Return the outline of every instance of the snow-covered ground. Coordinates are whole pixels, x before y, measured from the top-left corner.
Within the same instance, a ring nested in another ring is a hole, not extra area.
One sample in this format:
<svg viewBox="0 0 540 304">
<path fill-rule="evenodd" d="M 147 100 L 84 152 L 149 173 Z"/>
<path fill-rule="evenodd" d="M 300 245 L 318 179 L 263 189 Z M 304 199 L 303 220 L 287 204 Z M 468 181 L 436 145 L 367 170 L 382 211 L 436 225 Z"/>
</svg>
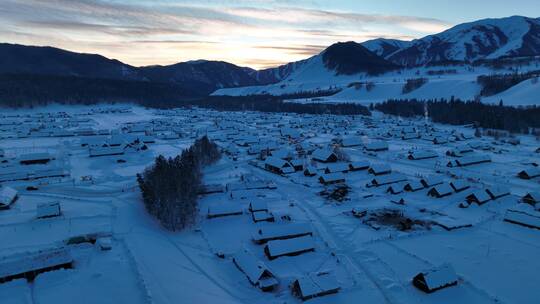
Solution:
<svg viewBox="0 0 540 304">
<path fill-rule="evenodd" d="M 371 76 L 364 73 L 352 75 L 336 75 L 335 71 L 328 70 L 322 60 L 322 55 L 318 55 L 311 58 L 304 64 L 285 79 L 278 83 L 264 86 L 256 86 L 220 89 L 214 92 L 213 95 L 241 96 L 262 94 L 281 95 L 313 91 L 322 91 L 336 89 L 342 89 L 339 93 L 327 97 L 315 98 L 316 102 L 342 103 L 349 102 L 366 104 L 382 102 L 391 99 L 437 99 L 444 98 L 449 99 L 453 96 L 465 100 L 473 100 L 480 95 L 481 87 L 477 82 L 477 77 L 483 75 L 500 74 L 538 70 L 538 62 L 495 70 L 484 66 L 476 66 L 458 65 L 423 67 L 404 69 L 397 72 L 391 72 L 376 76 Z M 489 103 L 498 102 L 502 99 L 506 105 L 540 105 L 539 92 L 539 85 L 531 80 L 527 80 L 501 93 L 487 97 L 483 97 L 482 101 Z M 409 93 L 401 93 L 407 79 L 420 78 L 425 78 L 429 81 L 420 88 Z M 367 90 L 365 84 L 358 88 L 350 84 L 371 82 L 373 86 L 372 90 Z M 453 72 L 438 75 L 437 71 L 449 71 Z M 311 102 L 312 98 L 294 101 Z"/>
<path fill-rule="evenodd" d="M 100 111 L 91 111 L 97 107 L 53 107 L 28 110 L 5 110 L 3 121 L 26 121 L 1 130 L 0 135 L 10 134 L 28 124 L 62 125 L 61 121 L 75 117 L 89 119 L 64 129 L 86 127 L 124 135 L 141 125 L 156 140 L 145 149 L 114 156 L 89 157 L 88 147 L 81 147 L 86 136 L 5 138 L 0 140 L 7 162 L 1 164 L 0 171 L 19 166 L 16 159 L 23 153 L 48 152 L 56 157 L 52 162 L 68 171 L 69 176 L 3 182 L 19 191 L 19 199 L 7 210 L 0 210 L 0 263 L 7 257 L 20 256 L 22 260 L 29 253 L 60 246 L 68 249 L 74 260 L 73 268 L 42 273 L 32 282 L 20 279 L 0 284 L 0 303 L 272 303 L 301 303 L 291 292 L 290 283 L 301 277 L 327 271 L 335 276 L 340 287 L 338 293 L 312 299 L 309 303 L 535 303 L 540 297 L 538 274 L 540 270 L 540 231 L 502 221 L 507 209 L 517 209 L 540 217 L 540 212 L 520 201 L 524 194 L 540 190 L 539 179 L 522 180 L 515 174 L 540 162 L 540 142 L 531 136 L 521 136 L 517 146 L 491 138 L 469 138 L 472 129 L 396 119 L 376 112 L 372 118 L 238 112 L 219 112 L 199 109 L 159 111 L 130 106 L 120 112 L 111 111 L 119 106 L 103 106 Z M 199 202 L 200 213 L 195 227 L 179 232 L 167 232 L 144 209 L 135 178 L 158 155 L 175 156 L 202 134 L 207 134 L 227 151 L 218 163 L 205 169 L 204 183 L 228 185 L 226 192 L 201 196 Z M 375 176 L 364 170 L 343 173 L 350 192 L 344 201 L 338 202 L 318 194 L 327 188 L 317 180 L 325 166 L 295 152 L 298 143 L 307 148 L 327 147 L 334 138 L 359 138 L 363 143 L 386 141 L 389 151 L 367 152 L 360 146 L 341 148 L 351 161 L 366 161 L 372 164 L 386 164 L 410 181 L 436 177 L 446 182 L 463 180 L 471 188 L 439 199 L 426 195 L 430 188 L 393 195 L 386 192 L 388 187 L 365 187 Z M 314 251 L 270 260 L 264 255 L 264 246 L 253 242 L 252 237 L 258 228 L 292 224 L 307 224 L 313 232 Z M 317 176 L 307 177 L 301 171 L 281 176 L 263 169 L 264 162 L 247 153 L 252 136 L 263 145 L 273 141 L 282 149 L 289 149 L 303 165 L 315 165 L 318 170 Z M 279 282 L 275 291 L 265 292 L 252 285 L 232 261 L 233 255 L 244 249 L 269 268 Z M 410 281 L 415 275 L 444 263 L 451 263 L 459 277 L 458 285 L 427 294 L 414 287 Z M 391 225 L 369 225 L 365 218 L 353 216 L 353 211 L 377 212 L 385 209 L 397 211 L 424 224 L 403 231 Z M 473 154 L 489 155 L 491 162 L 463 167 L 446 167 L 447 162 L 458 158 L 446 156 L 447 150 L 474 145 Z M 481 205 L 459 206 L 471 192 L 505 188 L 510 194 Z M 104 252 L 97 244 L 66 245 L 66 240 L 80 235 L 97 235 L 112 238 L 112 249 Z M 254 201 L 265 201 L 276 222 L 254 222 L 247 206 Z M 55 201 L 61 204 L 62 216 L 45 219 L 35 219 L 38 204 Z M 217 206 L 241 206 L 243 214 L 208 219 L 208 209 Z M 424 160 L 411 160 L 406 157 L 410 151 L 434 151 L 438 157 Z M 287 138 L 280 133 L 289 127 L 301 133 L 300 138 Z M 400 133 L 412 129 L 422 138 L 403 140 Z M 474 90 L 466 80 L 454 80 L 460 91 Z M 174 131 L 182 135 L 177 139 L 165 139 L 159 134 Z M 247 189 L 251 184 L 273 184 L 269 189 Z M 447 144 L 434 144 L 429 135 L 450 140 Z M 440 224 L 468 227 L 447 231 Z M 383 85 L 377 85 L 371 94 L 383 94 Z M 400 206 L 390 201 L 403 197 L 406 203 Z M 447 87 L 446 80 L 440 80 L 440 91 Z M 47 120 L 37 113 L 52 113 Z M 410 94 L 429 94 L 420 90 Z M 61 117 L 56 115 L 59 111 L 68 113 Z M 45 165 L 28 165 L 33 169 Z"/>
</svg>

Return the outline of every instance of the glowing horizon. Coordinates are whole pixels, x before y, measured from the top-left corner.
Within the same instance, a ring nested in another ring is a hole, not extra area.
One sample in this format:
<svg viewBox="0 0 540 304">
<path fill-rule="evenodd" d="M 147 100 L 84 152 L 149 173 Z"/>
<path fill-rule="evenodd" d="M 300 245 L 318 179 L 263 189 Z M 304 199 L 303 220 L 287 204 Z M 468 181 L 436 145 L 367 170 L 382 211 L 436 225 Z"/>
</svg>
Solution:
<svg viewBox="0 0 540 304">
<path fill-rule="evenodd" d="M 102 1 L 98 0 L 3 0 L 0 4 L 1 42 L 56 47 L 76 52 L 95 53 L 136 66 L 155 65 L 164 65 L 199 59 L 227 61 L 242 66 L 260 69 L 310 57 L 335 42 L 352 40 L 359 42 L 376 38 L 389 38 L 409 40 L 440 32 L 462 21 L 469 16 L 437 15 L 419 10 L 418 14 L 408 13 L 407 7 L 415 7 L 419 1 L 413 0 L 403 9 L 389 7 L 391 0 L 371 1 L 336 1 L 331 8 L 321 1 L 254 0 L 250 1 L 223 1 L 125 0 Z M 530 14 L 540 10 L 531 10 L 525 4 L 522 9 Z M 493 11 L 488 17 L 502 16 L 503 12 Z M 497 1 L 493 1 L 491 10 L 497 7 Z M 470 16 L 470 21 L 482 16 Z M 534 1 L 530 1 L 534 8 Z"/>
</svg>

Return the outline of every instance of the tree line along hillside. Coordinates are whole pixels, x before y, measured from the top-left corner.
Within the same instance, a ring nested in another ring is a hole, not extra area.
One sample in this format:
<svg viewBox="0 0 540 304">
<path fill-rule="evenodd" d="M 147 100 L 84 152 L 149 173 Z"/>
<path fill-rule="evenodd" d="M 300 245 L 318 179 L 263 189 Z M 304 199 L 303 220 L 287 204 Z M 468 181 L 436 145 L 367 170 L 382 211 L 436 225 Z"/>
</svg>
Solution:
<svg viewBox="0 0 540 304">
<path fill-rule="evenodd" d="M 513 133 L 521 133 L 528 134 L 531 128 L 540 128 L 540 107 L 533 106 L 527 108 L 485 104 L 477 101 L 464 101 L 457 99 L 424 100 L 407 99 L 405 100 L 391 100 L 375 105 L 374 108 L 386 114 L 397 115 L 404 117 L 424 116 L 426 108 L 430 119 L 435 122 L 455 125 L 474 124 L 479 127 L 493 129 L 506 130 Z"/>
<path fill-rule="evenodd" d="M 205 136 L 195 141 L 193 145 L 174 158 L 166 158 L 160 155 L 155 160 L 154 164 L 146 169 L 141 174 L 137 174 L 137 179 L 141 192 L 144 205 L 148 213 L 153 216 L 167 229 L 172 231 L 184 229 L 195 222 L 198 211 L 197 197 L 199 189 L 201 188 L 202 168 L 218 161 L 221 155 L 217 145 Z"/>
<path fill-rule="evenodd" d="M 480 94 L 482 96 L 491 96 L 502 92 L 526 80 L 532 79 L 532 81 L 538 81 L 538 77 L 540 76 L 540 70 L 523 73 L 499 74 L 487 75 L 481 75 L 477 77 L 477 81 L 482 87 Z"/>
<path fill-rule="evenodd" d="M 70 76 L 12 74 L 0 74 L 0 106 L 16 108 L 26 107 L 43 106 L 53 103 L 68 104 L 125 103 L 131 103 L 153 108 L 173 108 L 195 106 L 219 110 L 236 111 L 250 110 L 264 112 L 289 112 L 303 114 L 370 115 L 369 109 L 361 105 L 348 104 L 332 105 L 316 103 L 304 104 L 283 101 L 287 96 L 278 97 L 269 95 L 259 95 L 238 97 L 218 96 L 208 96 L 212 91 L 206 84 L 184 86 L 176 84 L 144 81 L 132 81 L 109 79 L 89 78 Z"/>
</svg>

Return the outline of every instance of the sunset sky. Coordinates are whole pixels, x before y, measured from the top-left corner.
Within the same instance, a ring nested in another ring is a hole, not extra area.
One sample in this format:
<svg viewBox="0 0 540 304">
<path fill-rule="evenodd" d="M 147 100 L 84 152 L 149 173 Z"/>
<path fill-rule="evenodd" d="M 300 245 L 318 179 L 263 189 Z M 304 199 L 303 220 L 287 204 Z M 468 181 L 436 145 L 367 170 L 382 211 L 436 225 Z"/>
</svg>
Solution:
<svg viewBox="0 0 540 304">
<path fill-rule="evenodd" d="M 514 0 L 515 5 L 508 5 L 508 1 L 496 0 L 487 1 L 481 0 L 337 0 L 329 1 L 307 0 L 268 0 L 237 1 L 225 0 L 188 1 L 172 0 L 116 0 L 110 1 L 88 0 L 0 0 L 0 42 L 53 46 L 79 52 L 98 53 L 136 66 L 158 64 L 168 64 L 197 59 L 224 60 L 240 65 L 261 68 L 273 66 L 311 56 L 334 42 L 353 40 L 359 42 L 379 37 L 403 39 L 408 40 L 439 32 L 459 23 L 490 17 L 503 17 L 513 15 L 540 16 L 540 6 L 537 0 Z"/>
</svg>

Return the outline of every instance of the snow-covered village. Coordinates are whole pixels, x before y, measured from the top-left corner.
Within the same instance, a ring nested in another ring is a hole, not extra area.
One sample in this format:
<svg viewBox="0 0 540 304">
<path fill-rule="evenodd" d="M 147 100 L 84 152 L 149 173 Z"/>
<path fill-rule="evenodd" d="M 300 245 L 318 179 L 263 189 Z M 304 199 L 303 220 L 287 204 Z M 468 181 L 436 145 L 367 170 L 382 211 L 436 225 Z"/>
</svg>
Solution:
<svg viewBox="0 0 540 304">
<path fill-rule="evenodd" d="M 252 112 L 221 112 L 203 109 L 152 110 L 127 106 L 92 107 L 74 106 L 43 112 L 39 109 L 8 111 L 1 117 L 1 223 L 0 293 L 4 303 L 22 303 L 29 298 L 38 303 L 68 303 L 82 297 L 89 302 L 165 303 L 178 298 L 185 302 L 224 303 L 294 303 L 305 299 L 317 303 L 350 303 L 360 298 L 369 303 L 533 303 L 540 295 L 538 289 L 540 209 L 539 177 L 540 143 L 531 136 L 522 136 L 507 140 L 476 136 L 470 126 L 455 127 L 431 123 L 426 118 L 406 119 L 385 115 L 359 116 L 275 114 Z M 178 232 L 167 231 L 145 212 L 135 176 L 153 163 L 156 156 L 173 157 L 204 136 L 218 144 L 222 157 L 204 170 L 194 228 Z"/>
<path fill-rule="evenodd" d="M 269 1 L 251 0 L 1 0 L 0 9 L 0 304 L 171 304 L 182 303 L 219 304 L 351 304 L 540 304 L 540 18 L 538 0 L 444 1 L 406 0 Z"/>
</svg>

